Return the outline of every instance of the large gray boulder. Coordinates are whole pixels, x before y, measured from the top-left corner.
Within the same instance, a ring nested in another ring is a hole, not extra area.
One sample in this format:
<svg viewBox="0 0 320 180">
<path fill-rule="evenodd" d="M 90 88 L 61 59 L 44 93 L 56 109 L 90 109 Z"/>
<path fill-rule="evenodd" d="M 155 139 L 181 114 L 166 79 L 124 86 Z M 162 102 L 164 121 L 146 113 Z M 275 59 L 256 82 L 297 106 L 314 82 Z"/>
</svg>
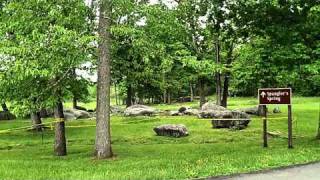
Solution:
<svg viewBox="0 0 320 180">
<path fill-rule="evenodd" d="M 188 108 L 184 111 L 184 113 L 185 115 L 196 116 L 199 114 L 199 110 L 198 109 Z"/>
<path fill-rule="evenodd" d="M 75 115 L 72 113 L 68 112 L 64 112 L 64 119 L 68 121 L 71 120 L 76 120 L 77 119 Z"/>
<path fill-rule="evenodd" d="M 168 124 L 164 125 L 158 126 L 153 129 L 159 137 L 160 136 L 166 136 L 173 137 L 177 138 L 187 136 L 189 135 L 188 131 L 185 125 L 181 124 L 176 125 L 172 124 Z"/>
<path fill-rule="evenodd" d="M 277 106 L 273 109 L 273 113 L 277 114 L 275 113 L 281 113 L 280 107 L 278 106 Z"/>
<path fill-rule="evenodd" d="M 208 102 L 204 104 L 201 109 L 198 116 L 200 118 L 232 118 L 232 112 L 229 110 L 221 106 L 219 106 L 212 102 Z"/>
<path fill-rule="evenodd" d="M 148 116 L 152 115 L 156 113 L 156 110 L 153 108 L 148 106 L 142 105 L 134 105 L 129 107 L 124 111 L 124 115 L 127 116 Z"/>
<path fill-rule="evenodd" d="M 209 102 L 205 103 L 203 106 L 202 104 L 201 110 L 204 111 L 209 111 L 213 110 L 220 111 L 227 110 L 225 107 L 221 106 L 215 104 L 215 102 Z"/>
<path fill-rule="evenodd" d="M 212 120 L 212 124 L 213 128 L 228 128 L 235 129 L 239 130 L 244 129 L 247 127 L 250 122 L 250 119 L 249 115 L 241 111 L 237 110 L 235 110 L 231 111 L 232 117 L 227 119 L 229 120 Z M 224 117 L 220 117 L 220 119 L 224 119 Z M 233 119 L 235 120 L 232 120 Z"/>
<path fill-rule="evenodd" d="M 188 107 L 182 107 L 177 110 L 179 111 L 170 111 L 170 115 L 173 116 L 180 116 L 187 115 L 192 116 L 197 115 L 199 114 L 199 110 L 190 108 Z"/>
<path fill-rule="evenodd" d="M 120 114 L 124 112 L 124 111 L 121 107 L 117 106 L 111 106 L 110 108 L 110 112 L 113 114 Z"/>
<path fill-rule="evenodd" d="M 0 120 L 12 120 L 16 119 L 16 116 L 11 113 L 8 111 L 0 111 Z"/>
<path fill-rule="evenodd" d="M 245 129 L 250 122 L 250 118 L 249 115 L 242 111 L 238 110 L 229 110 L 221 106 L 219 106 L 211 102 L 207 102 L 209 103 L 204 104 L 198 116 L 199 118 L 203 118 L 216 119 L 218 120 L 212 120 L 212 124 L 213 128 L 224 128 L 239 129 Z M 227 120 L 222 120 L 225 119 Z"/>
<path fill-rule="evenodd" d="M 68 115 L 72 114 L 76 119 L 87 119 L 92 117 L 87 111 L 75 109 L 65 109 L 64 112 L 65 116 L 67 113 Z"/>
<path fill-rule="evenodd" d="M 170 111 L 170 116 L 180 116 L 184 115 L 184 114 L 178 111 Z"/>
<path fill-rule="evenodd" d="M 243 108 L 239 110 L 242 111 L 248 114 L 252 115 L 263 116 L 264 112 L 263 114 L 263 108 L 259 106 L 254 106 L 256 107 Z"/>
</svg>

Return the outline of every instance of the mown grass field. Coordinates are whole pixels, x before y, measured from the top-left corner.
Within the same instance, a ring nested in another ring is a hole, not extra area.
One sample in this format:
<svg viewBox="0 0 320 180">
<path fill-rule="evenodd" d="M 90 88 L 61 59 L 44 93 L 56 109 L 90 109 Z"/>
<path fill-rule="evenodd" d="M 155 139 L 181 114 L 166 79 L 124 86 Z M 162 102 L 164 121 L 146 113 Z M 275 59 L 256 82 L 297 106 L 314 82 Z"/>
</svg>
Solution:
<svg viewBox="0 0 320 180">
<path fill-rule="evenodd" d="M 94 120 L 80 120 L 67 122 L 68 157 L 54 157 L 53 152 L 53 131 L 47 129 L 44 134 L 24 131 L 16 131 L 0 134 L 0 180 L 15 179 L 41 179 L 45 180 L 58 179 L 147 179 L 183 179 L 231 174 L 236 173 L 253 171 L 320 160 L 320 140 L 315 139 L 318 121 L 320 98 L 302 98 L 298 97 L 293 100 L 294 134 L 294 149 L 288 151 L 286 138 L 287 126 L 287 120 L 282 118 L 269 120 L 269 131 L 279 132 L 282 137 L 274 138 L 269 138 L 269 148 L 262 148 L 262 120 L 255 116 L 247 129 L 240 131 L 232 131 L 225 129 L 212 129 L 210 121 L 200 120 L 196 117 L 140 117 L 132 118 L 117 116 L 113 116 L 111 121 L 114 158 L 109 160 L 94 160 L 93 155 L 95 133 Z M 154 126 L 168 123 L 178 123 L 184 124 L 188 127 L 190 136 L 178 139 L 166 137 L 158 137 L 152 130 Z M 258 100 L 251 98 L 232 98 L 230 102 L 230 108 L 249 107 L 256 105 Z M 26 126 L 30 126 L 30 120 L 21 120 L 0 122 L 0 130 Z M 197 106 L 196 102 L 183 104 L 165 105 L 156 105 L 155 108 L 162 109 L 178 109 L 181 105 Z M 269 114 L 269 117 L 286 117 L 286 106 L 281 106 L 282 114 Z M 86 106 L 92 108 L 95 103 L 90 103 Z M 89 126 L 93 127 L 73 127 L 76 126 Z M 53 121 L 48 118 L 45 122 Z"/>
</svg>

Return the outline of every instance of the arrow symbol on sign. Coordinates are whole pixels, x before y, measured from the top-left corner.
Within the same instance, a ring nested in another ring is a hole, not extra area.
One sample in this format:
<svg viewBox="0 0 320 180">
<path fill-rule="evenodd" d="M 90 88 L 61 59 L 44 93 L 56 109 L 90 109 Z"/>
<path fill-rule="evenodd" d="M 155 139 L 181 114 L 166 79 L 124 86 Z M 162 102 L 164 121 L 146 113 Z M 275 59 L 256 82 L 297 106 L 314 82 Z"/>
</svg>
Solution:
<svg viewBox="0 0 320 180">
<path fill-rule="evenodd" d="M 263 91 L 261 94 L 261 95 L 263 99 L 266 95 L 267 94 Z"/>
</svg>

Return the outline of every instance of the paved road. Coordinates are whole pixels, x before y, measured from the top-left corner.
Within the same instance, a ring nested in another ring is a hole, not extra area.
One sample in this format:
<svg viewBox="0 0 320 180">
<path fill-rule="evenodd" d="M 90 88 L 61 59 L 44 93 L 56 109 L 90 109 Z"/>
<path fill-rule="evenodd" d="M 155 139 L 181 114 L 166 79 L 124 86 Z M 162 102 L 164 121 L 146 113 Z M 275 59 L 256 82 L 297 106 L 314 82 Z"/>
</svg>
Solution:
<svg viewBox="0 0 320 180">
<path fill-rule="evenodd" d="M 243 174 L 235 176 L 227 177 L 216 178 L 212 178 L 212 180 L 320 180 L 320 163 L 316 163 L 312 164 L 304 165 L 288 168 L 286 168 L 264 172 L 249 174 Z"/>
</svg>

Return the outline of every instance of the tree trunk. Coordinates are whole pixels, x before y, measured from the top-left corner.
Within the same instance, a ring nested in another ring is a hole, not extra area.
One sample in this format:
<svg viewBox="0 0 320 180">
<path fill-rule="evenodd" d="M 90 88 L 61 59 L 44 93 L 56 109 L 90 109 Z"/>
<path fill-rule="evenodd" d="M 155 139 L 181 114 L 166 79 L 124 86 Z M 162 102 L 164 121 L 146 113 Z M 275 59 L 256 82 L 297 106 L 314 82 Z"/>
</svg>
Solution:
<svg viewBox="0 0 320 180">
<path fill-rule="evenodd" d="M 316 138 L 319 139 L 320 139 L 320 103 L 319 105 L 319 109 L 318 122 L 318 132 Z"/>
<path fill-rule="evenodd" d="M 133 96 L 132 87 L 131 85 L 127 85 L 127 93 L 126 106 L 128 107 L 132 106 L 132 101 L 133 97 L 131 96 Z"/>
<path fill-rule="evenodd" d="M 99 30 L 98 28 L 100 38 L 99 47 L 98 74 L 97 91 L 97 107 L 96 130 L 95 154 L 98 159 L 110 158 L 113 155 L 111 145 L 110 122 L 110 86 L 111 80 L 110 63 L 111 65 L 110 53 L 111 37 L 110 39 L 111 11 L 111 2 L 108 0 L 103 1 L 99 1 L 100 14 L 99 15 Z"/>
<path fill-rule="evenodd" d="M 77 109 L 78 105 L 77 104 L 77 99 L 74 95 L 73 100 L 73 109 Z"/>
<path fill-rule="evenodd" d="M 229 70 L 228 72 L 226 72 L 224 79 L 223 94 L 221 105 L 226 108 L 227 108 L 227 103 L 229 87 L 229 83 L 231 74 Z M 233 43 L 231 43 L 229 47 L 228 53 L 227 56 L 227 67 L 229 67 L 229 69 L 232 62 L 233 47 Z"/>
<path fill-rule="evenodd" d="M 55 120 L 57 121 L 55 124 L 55 138 L 54 151 L 57 156 L 63 156 L 67 155 L 66 141 L 65 132 L 65 126 L 63 110 L 63 105 L 61 99 L 59 99 L 56 104 L 55 106 L 54 113 Z M 62 94 L 60 93 L 59 93 L 60 95 Z"/>
<path fill-rule="evenodd" d="M 6 104 L 7 103 L 2 103 L 1 106 L 4 112 L 8 112 L 9 110 Z"/>
<path fill-rule="evenodd" d="M 42 131 L 43 126 L 42 125 L 41 117 L 40 112 L 31 112 L 32 128 L 33 130 L 38 131 Z"/>
<path fill-rule="evenodd" d="M 222 95 L 221 106 L 225 107 L 226 109 L 227 107 L 227 100 L 228 96 L 229 84 L 229 80 L 230 76 L 229 78 L 230 74 L 228 73 L 227 73 L 224 78 L 223 94 Z"/>
<path fill-rule="evenodd" d="M 138 104 L 139 104 L 143 105 L 144 103 L 144 98 L 143 94 L 138 94 Z"/>
<path fill-rule="evenodd" d="M 194 100 L 194 96 L 193 87 L 192 83 L 190 83 L 190 101 L 193 102 Z"/>
<path fill-rule="evenodd" d="M 171 95 L 170 91 L 168 91 L 167 98 L 167 103 L 170 104 L 171 104 Z"/>
<path fill-rule="evenodd" d="M 166 104 L 167 102 L 167 90 L 165 89 L 163 93 L 163 103 Z"/>
<path fill-rule="evenodd" d="M 221 83 L 222 85 L 221 80 L 221 74 L 222 73 L 218 72 L 216 74 L 216 103 L 217 105 L 221 105 Z M 219 65 L 221 63 L 220 54 L 220 42 L 218 37 L 216 40 L 215 46 L 216 54 L 216 63 Z"/>
<path fill-rule="evenodd" d="M 203 79 L 201 78 L 199 81 L 199 89 L 200 103 L 200 108 L 206 103 L 206 99 L 205 88 L 205 83 Z"/>
<path fill-rule="evenodd" d="M 50 116 L 47 110 L 48 109 L 43 108 L 42 107 L 40 111 L 39 114 L 40 112 L 40 117 L 43 118 L 49 117 Z"/>
<path fill-rule="evenodd" d="M 74 92 L 77 90 L 73 89 L 74 93 L 73 91 L 73 100 L 72 98 L 73 104 L 73 109 L 77 109 L 77 102 L 78 98 L 76 94 L 78 93 Z M 77 76 L 76 73 L 76 68 L 72 68 L 71 75 L 72 80 L 75 81 L 76 81 Z"/>
<path fill-rule="evenodd" d="M 119 105 L 118 101 L 119 103 L 118 98 L 118 96 L 116 83 L 114 83 L 114 87 L 115 95 L 116 105 L 118 106 Z"/>
</svg>

